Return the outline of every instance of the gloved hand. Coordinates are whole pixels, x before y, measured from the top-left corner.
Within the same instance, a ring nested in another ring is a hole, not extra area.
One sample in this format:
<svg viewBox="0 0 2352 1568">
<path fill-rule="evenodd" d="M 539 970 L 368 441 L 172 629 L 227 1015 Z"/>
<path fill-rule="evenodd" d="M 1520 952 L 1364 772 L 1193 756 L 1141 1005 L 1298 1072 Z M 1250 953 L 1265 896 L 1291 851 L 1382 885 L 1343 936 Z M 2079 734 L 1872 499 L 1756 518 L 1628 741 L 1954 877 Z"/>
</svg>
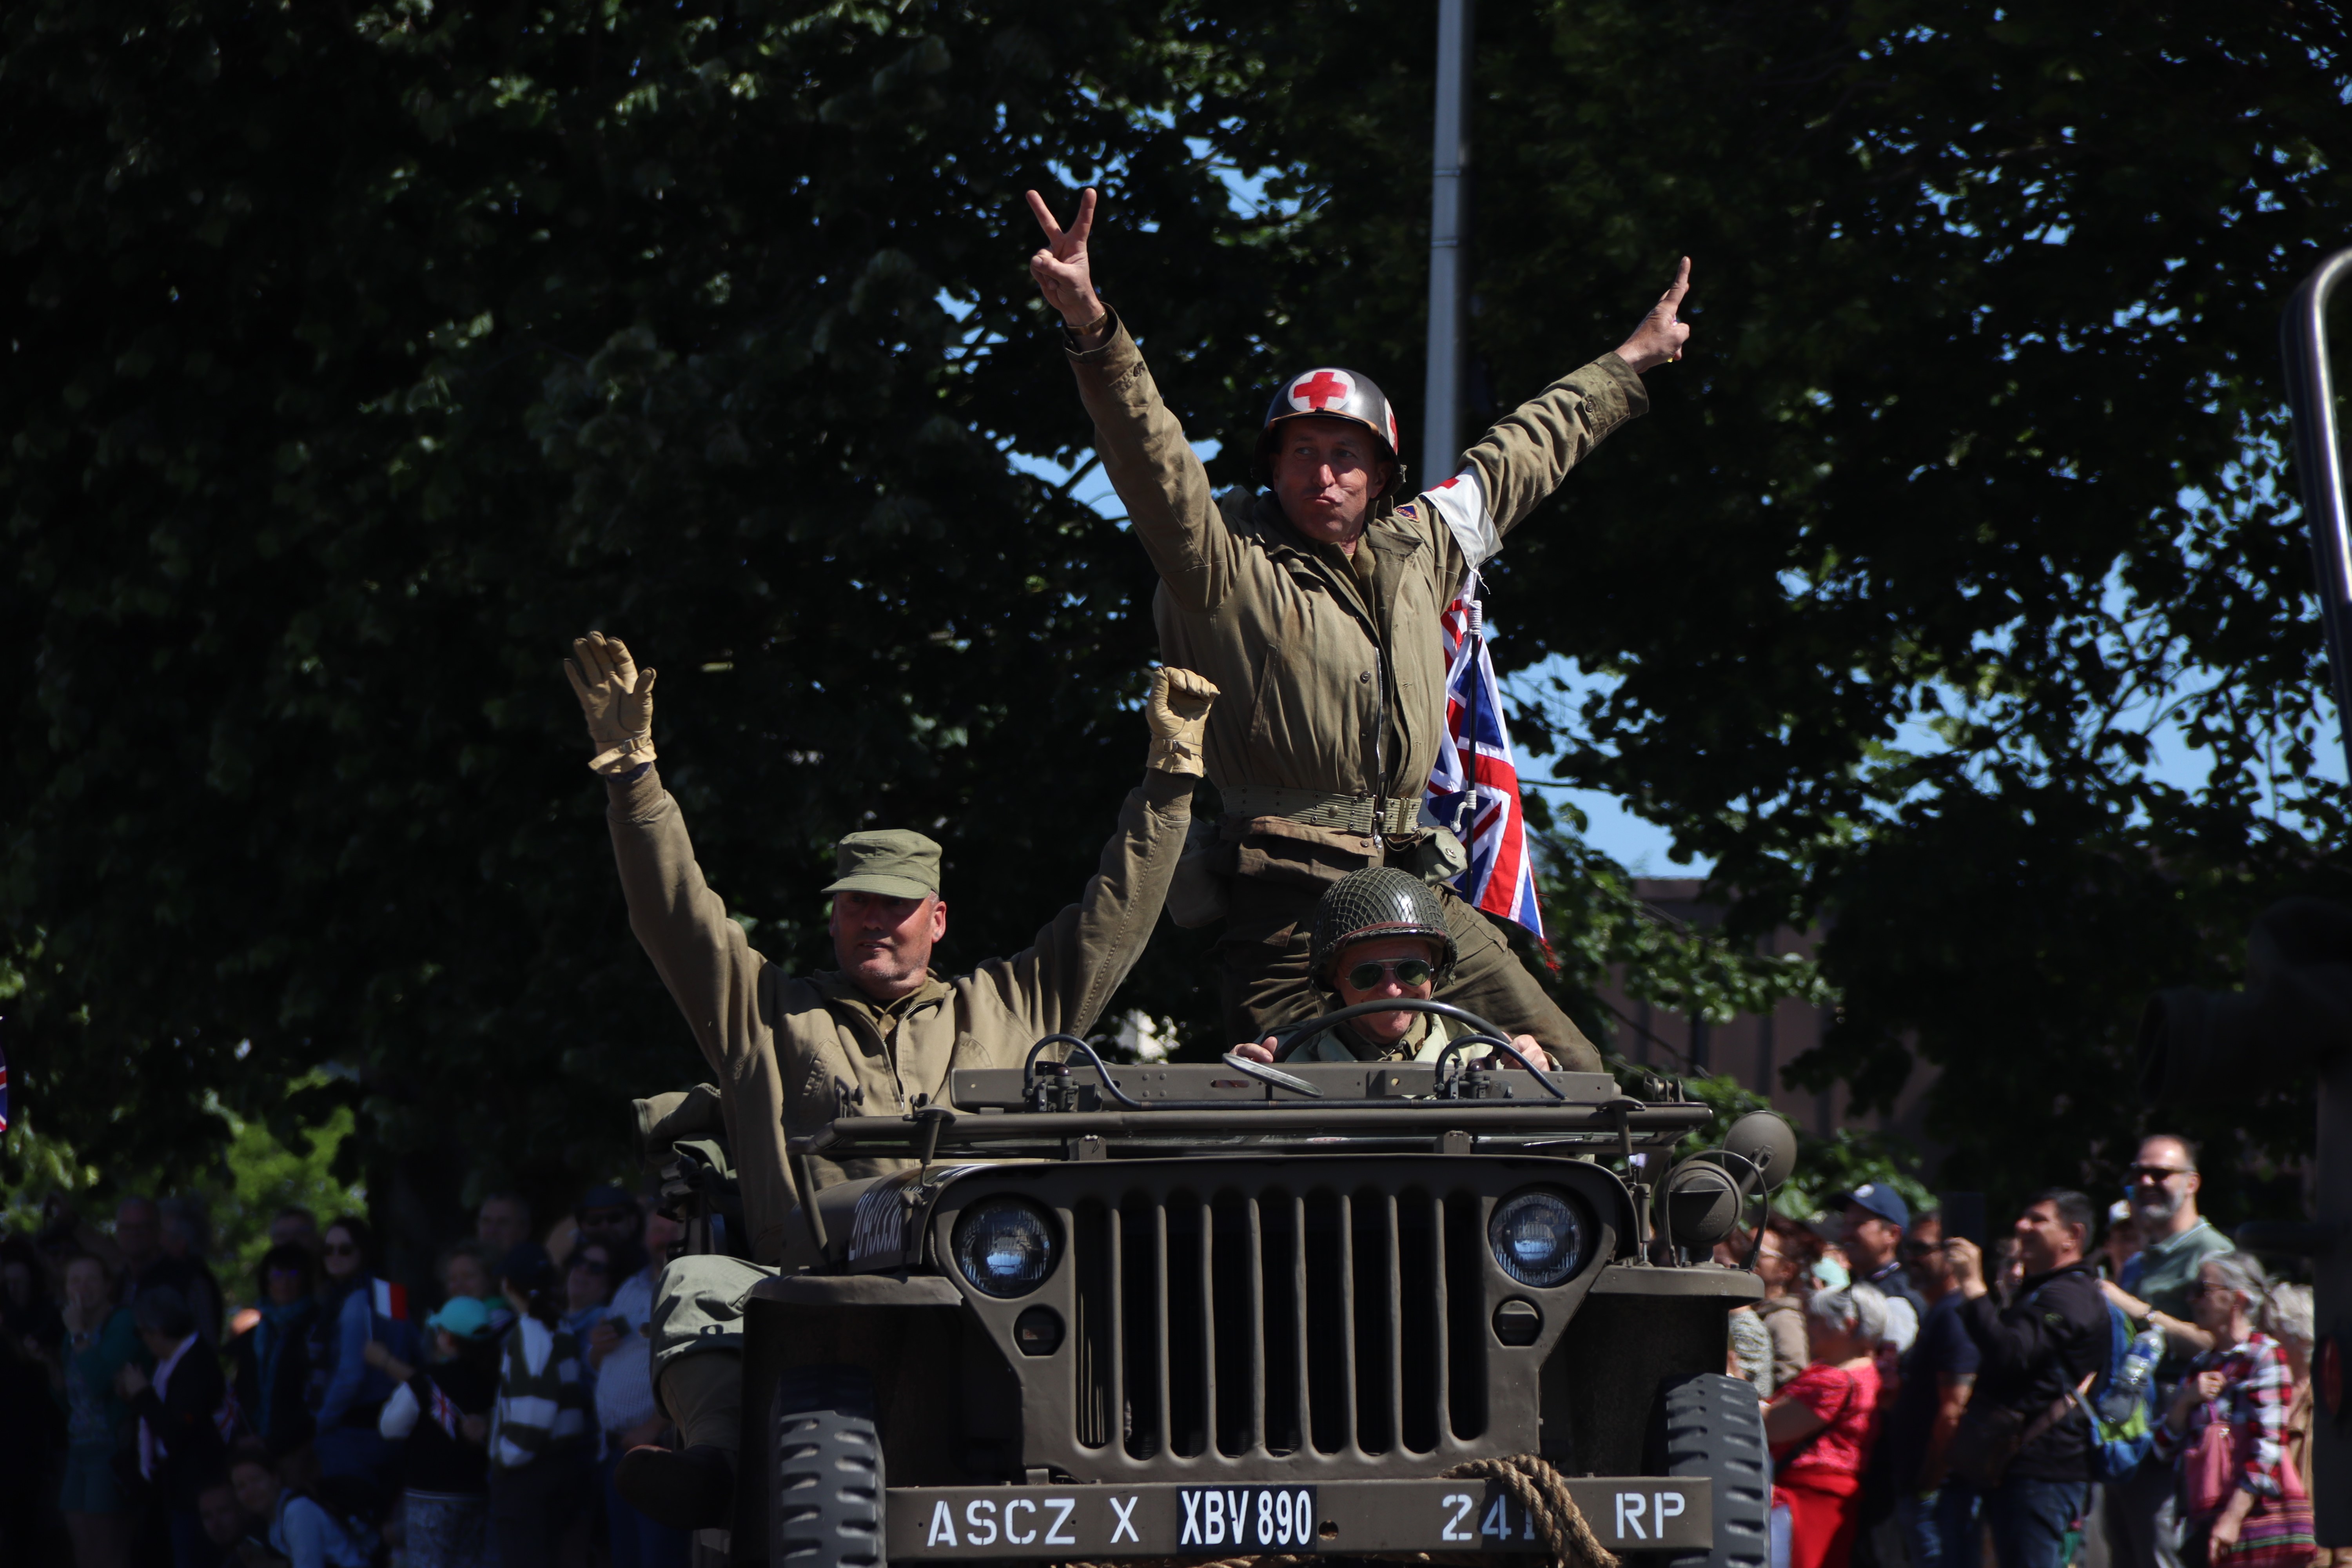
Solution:
<svg viewBox="0 0 2352 1568">
<path fill-rule="evenodd" d="M 1218 687 L 1192 670 L 1156 668 L 1147 710 L 1152 738 L 1147 764 L 1150 768 L 1180 774 L 1203 775 L 1205 771 L 1204 735 L 1207 714 L 1219 694 Z"/>
<path fill-rule="evenodd" d="M 656 673 L 652 668 L 639 671 L 623 641 L 593 631 L 573 643 L 574 658 L 565 660 L 565 671 L 580 700 L 596 753 L 588 765 L 596 773 L 611 775 L 625 773 L 656 757 L 651 736 L 652 691 Z"/>
</svg>

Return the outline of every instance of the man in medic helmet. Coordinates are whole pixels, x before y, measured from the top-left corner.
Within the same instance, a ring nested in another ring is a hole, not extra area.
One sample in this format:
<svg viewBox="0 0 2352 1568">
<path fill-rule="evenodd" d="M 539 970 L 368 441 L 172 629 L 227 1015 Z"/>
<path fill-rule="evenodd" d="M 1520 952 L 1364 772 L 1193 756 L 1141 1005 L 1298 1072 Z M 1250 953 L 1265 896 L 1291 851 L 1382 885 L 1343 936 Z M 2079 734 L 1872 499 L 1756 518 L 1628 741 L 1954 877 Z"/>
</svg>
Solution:
<svg viewBox="0 0 2352 1568">
<path fill-rule="evenodd" d="M 1226 695 L 1209 718 L 1206 766 L 1223 809 L 1210 862 L 1223 881 L 1224 997 L 1235 1036 L 1252 1040 L 1319 1005 L 1308 986 L 1309 922 L 1324 888 L 1357 868 L 1393 865 L 1436 885 L 1464 864 L 1460 843 L 1420 816 L 1427 779 L 1447 728 L 1442 614 L 1465 579 L 1597 443 L 1648 405 L 1640 374 L 1676 359 L 1689 331 L 1675 316 L 1688 286 L 1688 266 L 1622 346 L 1558 381 L 1489 429 L 1454 477 L 1416 495 L 1406 482 L 1393 410 L 1367 376 L 1329 366 L 1287 378 L 1269 406 L 1257 456 L 1258 495 L 1234 489 L 1220 500 L 1126 328 L 1095 292 L 1087 249 L 1097 198 L 1089 189 L 1066 231 L 1034 191 L 1027 199 L 1049 242 L 1031 257 L 1032 276 L 1056 311 L 1105 468 L 1161 578 L 1154 609 L 1166 662 L 1201 671 Z M 1598 1053 L 1521 966 L 1491 922 L 1449 888 L 1434 887 L 1456 956 L 1436 994 L 1513 1033 L 1530 1033 L 1567 1068 L 1598 1069 Z M 1189 897 L 1182 872 L 1170 909 L 1183 924 L 1214 920 L 1220 900 Z"/>
<path fill-rule="evenodd" d="M 1392 999 L 1428 999 L 1446 982 L 1457 957 L 1456 946 L 1438 896 L 1423 879 L 1391 866 L 1353 870 L 1331 884 L 1318 903 L 1311 931 L 1308 964 L 1309 981 L 1331 1009 Z M 1264 1062 L 1436 1061 L 1452 1040 L 1471 1032 L 1469 1026 L 1437 1015 L 1402 1009 L 1359 1015 L 1296 1041 L 1279 1055 L 1276 1037 L 1237 1045 L 1235 1054 Z M 1512 1042 L 1535 1066 L 1545 1066 L 1543 1048 L 1532 1037 L 1521 1033 Z M 1492 1057 L 1492 1047 L 1466 1047 L 1463 1054 L 1474 1059 Z"/>
</svg>

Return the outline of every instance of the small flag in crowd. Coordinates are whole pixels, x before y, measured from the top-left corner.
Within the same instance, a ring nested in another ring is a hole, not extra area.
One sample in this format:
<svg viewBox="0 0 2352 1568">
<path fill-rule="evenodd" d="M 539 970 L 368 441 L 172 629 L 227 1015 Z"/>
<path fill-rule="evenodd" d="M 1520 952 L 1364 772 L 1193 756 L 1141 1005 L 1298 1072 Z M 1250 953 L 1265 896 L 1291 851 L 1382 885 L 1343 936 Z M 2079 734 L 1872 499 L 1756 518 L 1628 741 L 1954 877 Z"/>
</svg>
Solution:
<svg viewBox="0 0 2352 1568">
<path fill-rule="evenodd" d="M 432 1392 L 431 1416 L 451 1439 L 457 1439 L 460 1436 L 461 1412 L 438 1384 L 429 1378 L 425 1380 Z"/>
<path fill-rule="evenodd" d="M 1448 661 L 1447 702 L 1448 742 L 1441 744 L 1428 784 L 1427 814 L 1454 831 L 1468 853 L 1469 866 L 1452 884 L 1464 898 L 1484 911 L 1512 920 L 1540 938 L 1543 931 L 1526 836 L 1518 779 L 1497 682 L 1483 635 L 1478 574 L 1473 571 L 1442 618 Z"/>
<path fill-rule="evenodd" d="M 376 1278 L 373 1282 L 373 1309 L 376 1315 L 398 1321 L 405 1321 L 408 1316 L 405 1287 Z"/>
</svg>

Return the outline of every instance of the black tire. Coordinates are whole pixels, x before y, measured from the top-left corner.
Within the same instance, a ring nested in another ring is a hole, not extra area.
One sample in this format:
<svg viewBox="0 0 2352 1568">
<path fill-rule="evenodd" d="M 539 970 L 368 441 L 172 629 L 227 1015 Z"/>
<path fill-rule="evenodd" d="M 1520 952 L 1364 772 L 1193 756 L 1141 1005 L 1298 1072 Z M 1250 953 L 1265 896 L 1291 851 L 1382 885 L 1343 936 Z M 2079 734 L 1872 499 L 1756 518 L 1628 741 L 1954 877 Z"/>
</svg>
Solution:
<svg viewBox="0 0 2352 1568">
<path fill-rule="evenodd" d="M 1693 1373 L 1667 1380 L 1660 1385 L 1660 1460 L 1664 1475 L 1713 1480 L 1714 1548 L 1706 1552 L 1685 1552 L 1665 1557 L 1672 1568 L 1767 1568 L 1769 1559 L 1770 1462 L 1754 1384 L 1719 1373 Z"/>
<path fill-rule="evenodd" d="M 771 1407 L 775 1486 L 770 1515 L 770 1563 L 780 1568 L 887 1568 L 887 1551 L 883 1527 L 885 1477 L 871 1378 L 856 1368 L 826 1366 L 789 1369 L 779 1377 Z"/>
</svg>

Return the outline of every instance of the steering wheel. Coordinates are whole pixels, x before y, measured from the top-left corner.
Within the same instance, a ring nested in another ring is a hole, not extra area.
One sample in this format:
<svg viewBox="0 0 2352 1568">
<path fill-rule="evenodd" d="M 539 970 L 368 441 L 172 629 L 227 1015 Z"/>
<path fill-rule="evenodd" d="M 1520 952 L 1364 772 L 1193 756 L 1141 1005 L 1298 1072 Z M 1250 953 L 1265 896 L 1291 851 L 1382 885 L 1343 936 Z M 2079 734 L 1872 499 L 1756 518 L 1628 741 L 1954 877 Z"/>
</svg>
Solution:
<svg viewBox="0 0 2352 1568">
<path fill-rule="evenodd" d="M 1358 1016 L 1377 1012 L 1410 1011 L 1432 1014 L 1470 1025 L 1476 1033 L 1507 1043 L 1507 1037 L 1497 1026 L 1481 1017 L 1454 1005 L 1431 1000 L 1403 997 L 1363 1002 L 1267 1032 L 1279 1040 L 1274 1056 L 1277 1062 L 1286 1059 L 1297 1044 L 1326 1028 Z"/>
</svg>

